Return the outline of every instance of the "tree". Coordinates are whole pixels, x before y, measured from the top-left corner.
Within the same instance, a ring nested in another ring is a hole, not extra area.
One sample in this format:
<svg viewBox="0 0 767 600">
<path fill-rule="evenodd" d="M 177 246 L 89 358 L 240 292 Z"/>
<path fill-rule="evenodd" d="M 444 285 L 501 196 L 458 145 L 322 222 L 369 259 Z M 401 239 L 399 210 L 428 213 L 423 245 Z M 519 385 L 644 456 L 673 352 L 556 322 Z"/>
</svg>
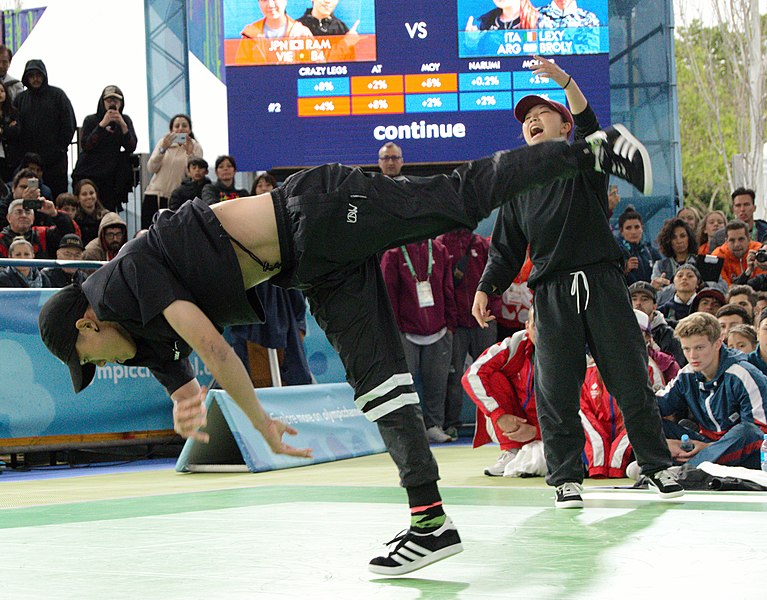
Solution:
<svg viewBox="0 0 767 600">
<path fill-rule="evenodd" d="M 767 206 L 761 179 L 767 103 L 765 82 L 767 54 L 763 32 L 767 31 L 767 18 L 759 16 L 757 0 L 712 0 L 715 25 L 706 28 L 698 19 L 678 30 L 676 58 L 682 143 L 682 163 L 685 192 L 692 203 L 709 209 L 728 204 L 730 191 L 739 184 L 757 190 L 758 211 L 763 214 Z M 733 159 L 741 155 L 741 173 L 733 171 Z"/>
</svg>

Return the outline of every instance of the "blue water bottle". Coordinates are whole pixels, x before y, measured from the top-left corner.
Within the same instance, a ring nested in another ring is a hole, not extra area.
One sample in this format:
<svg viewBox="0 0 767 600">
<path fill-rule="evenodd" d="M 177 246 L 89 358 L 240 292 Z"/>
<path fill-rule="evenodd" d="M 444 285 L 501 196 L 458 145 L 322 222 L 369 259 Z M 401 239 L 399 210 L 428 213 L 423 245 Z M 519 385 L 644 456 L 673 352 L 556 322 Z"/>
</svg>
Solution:
<svg viewBox="0 0 767 600">
<path fill-rule="evenodd" d="M 763 439 L 762 446 L 761 444 L 760 454 L 761 470 L 767 472 L 767 434 L 764 434 Z"/>
<path fill-rule="evenodd" d="M 681 437 L 680 449 L 685 452 L 689 452 L 694 449 L 694 445 L 687 434 L 683 434 Z M 765 448 L 763 443 L 762 451 L 764 452 Z"/>
</svg>

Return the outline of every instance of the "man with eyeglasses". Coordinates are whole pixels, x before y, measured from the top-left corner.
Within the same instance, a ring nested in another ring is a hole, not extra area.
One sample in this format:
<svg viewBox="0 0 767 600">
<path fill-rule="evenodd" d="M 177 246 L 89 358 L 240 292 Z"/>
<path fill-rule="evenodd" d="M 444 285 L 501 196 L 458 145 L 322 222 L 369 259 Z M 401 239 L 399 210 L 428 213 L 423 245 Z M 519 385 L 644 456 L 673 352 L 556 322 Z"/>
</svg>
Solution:
<svg viewBox="0 0 767 600">
<path fill-rule="evenodd" d="M 404 163 L 402 149 L 396 144 L 392 142 L 388 142 L 383 145 L 379 151 L 378 165 L 383 174 L 393 178 L 401 177 L 401 170 Z"/>
<path fill-rule="evenodd" d="M 116 257 L 119 251 L 128 240 L 127 229 L 127 225 L 116 212 L 108 212 L 102 219 L 99 226 L 99 233 L 98 237 L 92 240 L 86 245 L 83 259 L 88 260 L 109 261 Z"/>
<path fill-rule="evenodd" d="M 52 225 L 46 226 L 34 226 L 35 212 L 32 208 L 25 208 L 24 203 L 29 201 L 26 197 L 14 199 L 9 206 L 7 216 L 8 225 L 0 233 L 0 257 L 8 257 L 8 250 L 15 237 L 22 236 L 32 244 L 36 258 L 48 258 L 52 256 L 56 249 L 62 236 L 74 232 L 74 222 L 66 214 L 58 212 L 52 202 L 43 198 L 38 199 L 42 204 L 38 212 L 50 217 Z M 18 187 L 22 185 L 26 188 L 26 181 L 13 187 Z"/>
</svg>

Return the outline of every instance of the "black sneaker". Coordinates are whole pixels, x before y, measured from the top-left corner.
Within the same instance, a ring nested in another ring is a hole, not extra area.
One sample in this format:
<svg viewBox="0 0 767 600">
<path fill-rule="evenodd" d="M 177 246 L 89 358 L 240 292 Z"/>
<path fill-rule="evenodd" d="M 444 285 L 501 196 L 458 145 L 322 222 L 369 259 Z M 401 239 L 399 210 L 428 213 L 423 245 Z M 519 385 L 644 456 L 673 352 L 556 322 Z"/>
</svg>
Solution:
<svg viewBox="0 0 767 600">
<path fill-rule="evenodd" d="M 684 488 L 678 483 L 676 474 L 668 468 L 645 476 L 648 483 L 656 488 L 661 498 L 665 499 L 678 497 L 684 495 Z"/>
<path fill-rule="evenodd" d="M 591 145 L 596 158 L 595 171 L 614 175 L 630 183 L 645 195 L 651 194 L 653 185 L 652 176 L 652 167 L 648 152 L 644 145 L 638 140 L 622 125 L 618 124 L 587 136 L 586 141 Z"/>
<path fill-rule="evenodd" d="M 584 508 L 583 500 L 581 494 L 584 488 L 580 484 L 573 482 L 568 482 L 556 487 L 555 496 L 555 508 Z"/>
<path fill-rule="evenodd" d="M 439 529 L 430 533 L 419 533 L 411 528 L 401 533 L 385 545 L 397 544 L 388 556 L 382 556 L 372 559 L 369 564 L 369 570 L 374 573 L 385 575 L 401 575 L 411 572 L 458 553 L 463 550 L 457 530 L 448 516 L 445 522 Z"/>
</svg>

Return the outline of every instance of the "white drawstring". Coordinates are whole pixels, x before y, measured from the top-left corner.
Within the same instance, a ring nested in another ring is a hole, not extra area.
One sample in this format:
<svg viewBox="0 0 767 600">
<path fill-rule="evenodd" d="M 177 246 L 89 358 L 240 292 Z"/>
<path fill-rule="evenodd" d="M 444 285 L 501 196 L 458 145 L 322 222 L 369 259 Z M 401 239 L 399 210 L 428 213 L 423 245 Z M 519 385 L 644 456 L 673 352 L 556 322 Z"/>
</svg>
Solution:
<svg viewBox="0 0 767 600">
<path fill-rule="evenodd" d="M 588 280 L 584 271 L 578 271 L 570 273 L 573 278 L 571 289 L 571 295 L 576 297 L 577 307 L 578 308 L 577 312 L 581 313 L 579 287 L 579 279 L 582 279 L 586 294 L 586 298 L 583 310 L 585 311 L 588 306 L 590 296 L 590 292 Z"/>
</svg>

